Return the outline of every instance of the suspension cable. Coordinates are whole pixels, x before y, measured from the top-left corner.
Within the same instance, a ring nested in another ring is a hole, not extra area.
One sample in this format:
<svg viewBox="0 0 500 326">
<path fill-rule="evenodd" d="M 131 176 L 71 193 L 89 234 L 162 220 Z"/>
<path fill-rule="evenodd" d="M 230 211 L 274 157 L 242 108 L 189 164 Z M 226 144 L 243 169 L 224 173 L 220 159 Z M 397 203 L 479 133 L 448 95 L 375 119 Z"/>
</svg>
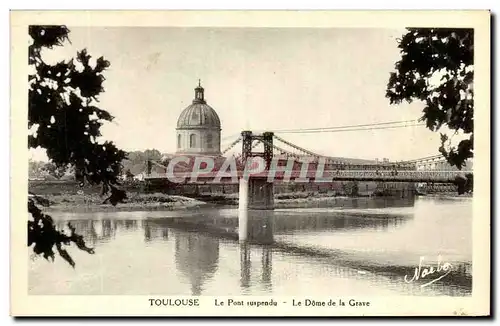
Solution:
<svg viewBox="0 0 500 326">
<path fill-rule="evenodd" d="M 234 141 L 221 153 L 222 155 L 226 153 L 231 149 L 239 142 L 243 139 L 240 137 L 239 137 Z"/>
<path fill-rule="evenodd" d="M 274 138 L 292 147 L 309 155 L 316 157 L 323 157 L 323 156 L 307 150 L 291 143 L 278 136 L 274 135 Z"/>
</svg>

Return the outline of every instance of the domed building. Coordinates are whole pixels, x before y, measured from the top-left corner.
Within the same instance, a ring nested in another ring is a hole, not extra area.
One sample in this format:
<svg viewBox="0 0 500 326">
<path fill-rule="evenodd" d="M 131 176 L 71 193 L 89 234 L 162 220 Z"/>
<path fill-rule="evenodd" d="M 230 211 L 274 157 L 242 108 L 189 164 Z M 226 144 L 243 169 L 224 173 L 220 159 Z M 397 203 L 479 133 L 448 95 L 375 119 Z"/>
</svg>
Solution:
<svg viewBox="0 0 500 326">
<path fill-rule="evenodd" d="M 191 104 L 181 112 L 177 122 L 176 134 L 177 148 L 176 154 L 205 155 L 217 156 L 221 155 L 220 145 L 221 137 L 221 125 L 219 117 L 214 109 L 207 104 L 204 97 L 204 89 L 199 82 L 199 86 L 195 88 L 195 96 Z"/>
</svg>

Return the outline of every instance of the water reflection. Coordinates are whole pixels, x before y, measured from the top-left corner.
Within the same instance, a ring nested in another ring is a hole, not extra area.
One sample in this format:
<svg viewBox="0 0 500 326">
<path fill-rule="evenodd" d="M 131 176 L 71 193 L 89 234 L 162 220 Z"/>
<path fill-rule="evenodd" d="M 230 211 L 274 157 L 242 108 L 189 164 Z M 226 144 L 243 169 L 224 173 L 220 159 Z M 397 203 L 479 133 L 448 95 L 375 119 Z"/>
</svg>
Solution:
<svg viewBox="0 0 500 326">
<path fill-rule="evenodd" d="M 414 218 L 414 213 L 399 213 L 379 211 L 370 211 L 364 208 L 355 208 L 368 206 L 372 209 L 380 208 L 381 203 L 389 204 L 387 200 L 369 204 L 365 199 L 362 205 L 355 200 L 351 200 L 345 209 L 284 209 L 272 211 L 249 211 L 249 231 L 252 238 L 257 242 L 263 244 L 272 243 L 275 234 L 288 234 L 298 231 L 302 232 L 332 230 L 340 231 L 364 229 L 380 230 L 381 231 L 399 228 Z M 78 233 L 83 235 L 92 244 L 109 241 L 115 238 L 118 229 L 122 229 L 126 232 L 133 232 L 142 227 L 144 234 L 144 238 L 146 242 L 156 239 L 168 239 L 168 227 L 207 232 L 225 237 L 233 237 L 237 234 L 238 222 L 236 209 L 205 209 L 203 210 L 189 212 L 189 219 L 185 216 L 173 217 L 158 217 L 139 220 L 131 218 L 120 219 L 120 213 L 108 214 L 93 214 L 102 218 L 94 219 L 72 219 L 71 223 L 76 229 Z M 64 227 L 67 222 L 60 221 L 59 226 Z"/>
<path fill-rule="evenodd" d="M 175 261 L 178 269 L 188 280 L 191 286 L 191 295 L 201 295 L 204 282 L 208 279 L 213 276 L 217 269 L 219 256 L 219 240 L 205 235 L 189 232 L 175 231 Z"/>
<path fill-rule="evenodd" d="M 415 215 L 406 213 L 405 214 L 364 212 L 355 212 L 312 210 L 303 210 L 250 211 L 248 231 L 252 241 L 262 244 L 274 243 L 274 235 L 281 234 L 290 234 L 296 231 L 302 232 L 323 231 L 343 231 L 364 229 L 368 230 L 381 231 L 399 228 L 413 219 Z M 166 227 L 187 229 L 202 232 L 206 232 L 227 238 L 234 238 L 237 234 L 238 225 L 237 210 L 207 210 L 193 215 L 188 218 L 181 217 L 159 218 L 147 220 L 156 225 Z"/>
<path fill-rule="evenodd" d="M 266 290 L 266 291 L 271 292 L 272 290 L 272 249 L 268 247 L 263 247 L 262 250 L 262 275 L 261 279 L 262 283 Z"/>
<path fill-rule="evenodd" d="M 376 215 L 364 213 L 322 212 L 314 212 L 302 211 L 299 213 L 287 212 L 275 213 L 273 218 L 275 234 L 280 233 L 288 233 L 299 230 L 302 231 L 342 230 L 368 229 L 379 230 L 386 230 L 399 227 L 413 218 L 413 215 L 408 215 L 380 214 Z"/>
<path fill-rule="evenodd" d="M 267 214 L 265 215 L 250 215 L 249 220 L 248 233 L 249 231 L 248 239 L 253 242 L 265 245 L 274 243 L 274 236 L 275 222 L 273 214 Z"/>
<path fill-rule="evenodd" d="M 252 271 L 260 268 L 261 272 L 260 278 L 255 280 L 261 285 L 266 293 L 272 293 L 272 259 L 273 247 L 268 245 L 257 248 L 247 243 L 239 243 L 240 259 L 240 287 L 243 293 L 247 294 L 252 286 Z M 257 262 L 256 267 L 252 262 L 252 252 L 254 256 L 254 262 Z M 258 257 L 259 253 L 261 257 Z"/>
<path fill-rule="evenodd" d="M 150 242 L 156 239 L 163 240 L 168 240 L 169 236 L 168 228 L 154 223 L 150 220 L 144 220 L 143 222 L 144 234 L 144 241 L 146 242 Z"/>
<path fill-rule="evenodd" d="M 240 271 L 241 275 L 240 280 L 240 285 L 243 290 L 248 289 L 250 286 L 251 274 L 251 252 L 249 249 L 249 244 L 245 243 L 240 245 Z"/>
<path fill-rule="evenodd" d="M 132 231 L 134 231 L 138 229 L 138 221 L 136 220 L 123 220 L 125 221 L 121 221 L 123 226 L 125 230 Z"/>
<path fill-rule="evenodd" d="M 471 244 L 471 204 L 467 202 L 421 200 L 411 207 L 394 203 L 370 203 L 364 200 L 350 201 L 348 206 L 331 208 L 279 209 L 272 211 L 252 211 L 249 215 L 250 244 L 239 244 L 237 240 L 238 228 L 237 211 L 233 209 L 203 209 L 186 212 L 124 212 L 73 215 L 69 221 L 91 246 L 95 247 L 99 259 L 91 255 L 76 256 L 78 265 L 76 272 L 51 279 L 50 265 L 37 265 L 30 272 L 30 291 L 41 294 L 60 293 L 83 294 L 113 294 L 218 295 L 238 294 L 267 295 L 329 294 L 334 287 L 336 292 L 361 294 L 380 291 L 418 295 L 469 295 L 472 289 Z M 405 284 L 402 278 L 418 265 L 418 256 L 439 254 L 449 258 L 457 270 L 442 281 L 422 289 L 419 284 Z M 59 219 L 58 226 L 64 227 L 67 219 Z"/>
<path fill-rule="evenodd" d="M 279 209 L 284 208 L 329 208 L 333 207 L 340 208 L 371 209 L 391 207 L 413 207 L 415 202 L 415 197 L 402 198 L 390 197 L 373 197 L 351 198 L 343 197 L 323 198 L 319 197 L 317 198 L 307 198 L 302 201 L 294 201 L 288 202 L 285 200 L 279 200 L 275 201 L 275 207 Z"/>
<path fill-rule="evenodd" d="M 115 238 L 117 229 L 118 229 L 119 225 L 123 224 L 123 221 L 107 219 L 99 220 L 90 220 L 87 219 L 83 220 L 73 220 L 69 222 L 75 229 L 75 232 L 83 236 L 85 241 L 92 246 L 94 246 L 99 243 L 108 242 Z M 55 225 L 61 230 L 67 230 L 68 221 L 60 221 Z"/>
</svg>

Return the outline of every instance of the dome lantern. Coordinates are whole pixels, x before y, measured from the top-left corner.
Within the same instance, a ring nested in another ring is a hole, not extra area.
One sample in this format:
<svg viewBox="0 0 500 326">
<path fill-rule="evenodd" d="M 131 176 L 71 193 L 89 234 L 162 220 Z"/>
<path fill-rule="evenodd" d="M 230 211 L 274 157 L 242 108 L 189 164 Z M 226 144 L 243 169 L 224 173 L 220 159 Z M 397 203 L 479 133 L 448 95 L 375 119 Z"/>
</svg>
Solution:
<svg viewBox="0 0 500 326">
<path fill-rule="evenodd" d="M 199 78 L 199 82 L 198 85 L 195 89 L 195 97 L 193 101 L 193 104 L 199 103 L 204 104 L 206 103 L 204 99 L 204 89 L 201 85 L 201 81 Z"/>
</svg>

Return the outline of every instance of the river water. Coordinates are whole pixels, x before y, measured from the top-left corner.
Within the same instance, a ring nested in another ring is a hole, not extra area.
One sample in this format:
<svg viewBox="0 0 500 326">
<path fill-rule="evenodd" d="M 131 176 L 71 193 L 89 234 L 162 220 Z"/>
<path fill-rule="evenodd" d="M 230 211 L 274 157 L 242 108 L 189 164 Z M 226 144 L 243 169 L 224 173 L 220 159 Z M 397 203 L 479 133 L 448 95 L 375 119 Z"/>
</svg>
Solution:
<svg viewBox="0 0 500 326">
<path fill-rule="evenodd" d="M 52 263 L 38 257 L 29 256 L 29 294 L 102 294 L 215 295 L 383 295 L 466 296 L 472 293 L 472 200 L 468 198 L 438 198 L 420 197 L 415 199 L 340 199 L 327 205 L 313 204 L 305 208 L 293 208 L 251 212 L 250 230 L 252 243 L 240 244 L 237 240 L 237 208 L 211 207 L 185 210 L 155 211 L 71 213 L 55 212 L 50 213 L 62 228 L 68 220 L 95 250 L 92 256 L 73 247 L 68 248 L 77 265 L 74 269 L 59 257 Z M 436 273 L 422 276 L 421 271 L 432 266 Z M 419 279 L 414 277 L 420 263 Z"/>
</svg>

